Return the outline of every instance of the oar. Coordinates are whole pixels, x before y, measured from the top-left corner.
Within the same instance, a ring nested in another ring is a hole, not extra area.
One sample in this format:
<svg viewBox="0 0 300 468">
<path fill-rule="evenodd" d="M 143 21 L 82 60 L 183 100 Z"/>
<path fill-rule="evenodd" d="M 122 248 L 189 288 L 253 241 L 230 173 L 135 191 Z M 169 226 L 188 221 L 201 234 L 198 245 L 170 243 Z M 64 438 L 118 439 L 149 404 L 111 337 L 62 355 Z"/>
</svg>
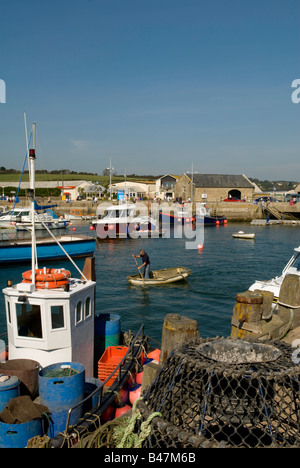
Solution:
<svg viewBox="0 0 300 468">
<path fill-rule="evenodd" d="M 135 257 L 133 256 L 134 259 L 140 274 L 140 275 L 142 279 L 144 284 L 144 278 L 139 268 L 138 267 L 138 263 Z"/>
</svg>

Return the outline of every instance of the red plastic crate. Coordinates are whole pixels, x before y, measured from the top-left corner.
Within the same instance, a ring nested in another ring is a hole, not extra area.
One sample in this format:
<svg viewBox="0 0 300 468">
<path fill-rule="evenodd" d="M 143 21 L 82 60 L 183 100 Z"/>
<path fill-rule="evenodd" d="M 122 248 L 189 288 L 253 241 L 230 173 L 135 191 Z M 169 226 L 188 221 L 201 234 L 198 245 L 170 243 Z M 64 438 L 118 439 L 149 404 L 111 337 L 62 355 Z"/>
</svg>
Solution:
<svg viewBox="0 0 300 468">
<path fill-rule="evenodd" d="M 106 349 L 98 362 L 98 378 L 103 382 L 108 378 L 110 374 L 114 371 L 120 362 L 127 352 L 129 348 L 124 346 L 111 346 L 106 348 Z M 111 386 L 115 379 L 118 375 L 118 371 L 113 376 L 106 384 L 106 386 Z"/>
</svg>

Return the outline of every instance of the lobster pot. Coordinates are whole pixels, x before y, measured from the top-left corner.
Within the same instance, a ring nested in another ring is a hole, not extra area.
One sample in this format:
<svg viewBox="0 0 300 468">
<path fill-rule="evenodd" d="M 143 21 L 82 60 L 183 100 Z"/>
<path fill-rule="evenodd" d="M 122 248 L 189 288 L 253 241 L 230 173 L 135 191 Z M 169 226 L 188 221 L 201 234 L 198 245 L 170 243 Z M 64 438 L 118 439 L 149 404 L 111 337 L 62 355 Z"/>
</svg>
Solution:
<svg viewBox="0 0 300 468">
<path fill-rule="evenodd" d="M 9 424 L 0 422 L 0 448 L 25 448 L 29 439 L 43 434 L 42 423 L 42 419 L 39 418 L 31 421 L 19 424 Z"/>
<path fill-rule="evenodd" d="M 20 380 L 15 376 L 4 376 L 4 375 L 0 373 L 0 412 L 4 409 L 9 400 L 13 398 L 18 397 L 20 393 Z"/>
<path fill-rule="evenodd" d="M 120 315 L 114 314 L 101 314 L 95 317 L 95 351 L 96 363 L 104 352 L 107 347 L 112 346 L 116 346 L 120 344 L 120 335 L 121 319 Z"/>
<path fill-rule="evenodd" d="M 85 370 L 83 364 L 72 362 L 65 362 L 48 366 L 39 371 L 39 392 L 41 404 L 47 406 L 51 413 L 51 418 L 53 422 L 53 434 L 54 436 L 66 429 L 67 418 L 69 409 L 81 401 L 85 395 Z M 73 425 L 79 420 L 83 413 L 82 404 L 71 413 L 70 424 Z"/>
</svg>

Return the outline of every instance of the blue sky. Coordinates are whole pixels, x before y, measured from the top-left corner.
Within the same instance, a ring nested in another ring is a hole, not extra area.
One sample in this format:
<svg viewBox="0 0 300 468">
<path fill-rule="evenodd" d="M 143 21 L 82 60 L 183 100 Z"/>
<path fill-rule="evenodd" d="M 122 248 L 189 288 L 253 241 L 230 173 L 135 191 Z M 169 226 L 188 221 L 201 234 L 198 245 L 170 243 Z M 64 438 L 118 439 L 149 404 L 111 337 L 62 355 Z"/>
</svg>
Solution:
<svg viewBox="0 0 300 468">
<path fill-rule="evenodd" d="M 0 165 L 21 170 L 25 154 L 24 111 L 29 129 L 33 121 L 37 121 L 37 169 L 65 169 L 101 173 L 109 164 L 110 157 L 115 171 L 120 174 L 181 174 L 193 168 L 199 173 L 242 174 L 261 179 L 300 181 L 300 104 L 292 103 L 292 81 L 300 78 L 300 0 L 22 0 L 0 0 L 0 78 L 6 83 L 6 102 L 0 104 Z"/>
</svg>

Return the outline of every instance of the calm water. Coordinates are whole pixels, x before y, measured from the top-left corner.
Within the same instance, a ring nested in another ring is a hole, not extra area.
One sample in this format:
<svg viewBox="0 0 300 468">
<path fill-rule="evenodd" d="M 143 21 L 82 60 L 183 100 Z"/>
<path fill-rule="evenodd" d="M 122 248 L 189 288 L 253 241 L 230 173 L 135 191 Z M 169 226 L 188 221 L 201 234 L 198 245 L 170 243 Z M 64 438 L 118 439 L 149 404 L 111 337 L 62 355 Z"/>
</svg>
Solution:
<svg viewBox="0 0 300 468">
<path fill-rule="evenodd" d="M 205 228 L 204 246 L 202 250 L 185 250 L 185 239 L 128 239 L 101 241 L 95 252 L 97 281 L 97 313 L 117 313 L 121 315 L 122 329 L 136 331 L 143 322 L 146 332 L 150 337 L 160 341 L 164 318 L 167 313 L 177 313 L 197 320 L 201 337 L 229 336 L 231 328 L 230 322 L 236 294 L 244 291 L 257 279 L 268 279 L 279 274 L 291 256 L 294 248 L 300 244 L 299 228 L 295 226 L 251 226 L 247 224 L 229 224 L 225 226 Z M 193 272 L 186 282 L 166 286 L 146 287 L 129 286 L 126 276 L 138 272 L 131 253 L 138 253 L 142 247 L 149 254 L 152 269 L 165 268 L 175 266 L 186 266 Z M 0 288 L 6 287 L 7 279 L 11 279 L 15 282 L 20 281 L 22 271 L 30 269 L 30 265 L 0 266 Z M 232 233 L 240 230 L 256 233 L 256 240 L 232 239 Z M 0 334 L 6 330 L 3 297 L 1 293 L 0 300 Z M 88 225 L 77 225 L 77 232 L 90 233 Z M 76 271 L 68 261 L 58 264 L 69 269 L 76 275 Z M 77 264 L 82 268 L 83 262 Z"/>
</svg>

